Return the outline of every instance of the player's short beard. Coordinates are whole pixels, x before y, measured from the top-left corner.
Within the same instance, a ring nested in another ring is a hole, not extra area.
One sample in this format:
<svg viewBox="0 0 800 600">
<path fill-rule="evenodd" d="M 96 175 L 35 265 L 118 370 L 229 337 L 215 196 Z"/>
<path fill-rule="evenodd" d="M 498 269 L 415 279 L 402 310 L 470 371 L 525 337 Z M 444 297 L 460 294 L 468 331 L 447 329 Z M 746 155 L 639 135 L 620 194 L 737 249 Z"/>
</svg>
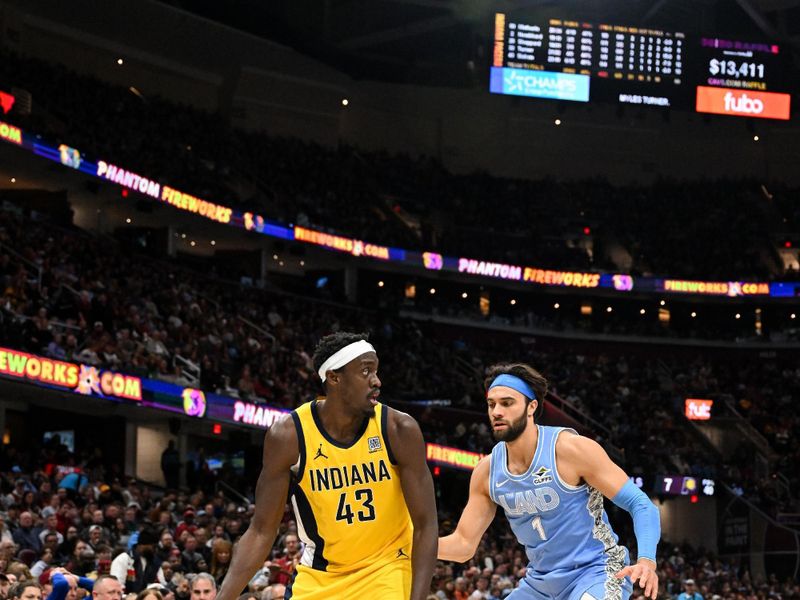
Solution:
<svg viewBox="0 0 800 600">
<path fill-rule="evenodd" d="M 519 438 L 526 429 L 528 420 L 527 406 L 521 417 L 515 421 L 510 421 L 505 429 L 500 431 L 496 430 L 493 431 L 494 438 L 498 441 L 502 441 L 507 443 L 512 442 Z"/>
</svg>

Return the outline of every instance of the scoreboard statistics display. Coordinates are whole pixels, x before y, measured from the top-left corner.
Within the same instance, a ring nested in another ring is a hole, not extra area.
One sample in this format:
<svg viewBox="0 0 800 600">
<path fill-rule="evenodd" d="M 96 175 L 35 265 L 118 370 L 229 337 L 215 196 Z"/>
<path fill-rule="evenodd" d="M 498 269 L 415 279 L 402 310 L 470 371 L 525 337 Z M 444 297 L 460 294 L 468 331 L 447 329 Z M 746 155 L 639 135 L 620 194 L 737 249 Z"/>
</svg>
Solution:
<svg viewBox="0 0 800 600">
<path fill-rule="evenodd" d="M 490 89 L 491 93 L 580 102 L 601 101 L 665 107 L 695 108 L 698 112 L 767 118 L 788 119 L 790 94 L 784 92 L 782 58 L 778 45 L 741 42 L 711 38 L 689 39 L 683 32 L 559 19 L 536 22 L 511 20 L 501 12 L 495 16 L 493 57 L 490 73 Z"/>
<path fill-rule="evenodd" d="M 669 106 L 675 91 L 683 82 L 685 40 L 682 33 L 651 29 L 553 19 L 540 24 L 509 21 L 503 13 L 495 14 L 495 38 L 490 90 L 496 93 L 585 102 L 617 92 L 626 96 L 622 101 Z"/>
</svg>

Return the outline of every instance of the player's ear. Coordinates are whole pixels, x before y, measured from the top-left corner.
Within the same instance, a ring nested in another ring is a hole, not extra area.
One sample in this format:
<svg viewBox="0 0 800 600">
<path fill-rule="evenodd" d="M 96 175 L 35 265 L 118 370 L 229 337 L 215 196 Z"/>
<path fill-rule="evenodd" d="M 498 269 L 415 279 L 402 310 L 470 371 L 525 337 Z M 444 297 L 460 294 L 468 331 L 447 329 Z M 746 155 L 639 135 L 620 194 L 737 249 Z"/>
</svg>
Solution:
<svg viewBox="0 0 800 600">
<path fill-rule="evenodd" d="M 528 407 L 529 405 L 528 417 L 533 417 L 538 407 L 538 402 L 537 400 L 533 400 L 529 403 Z"/>
<path fill-rule="evenodd" d="M 339 373 L 329 369 L 326 373 L 326 384 L 329 386 L 334 386 L 338 384 L 339 380 Z"/>
</svg>

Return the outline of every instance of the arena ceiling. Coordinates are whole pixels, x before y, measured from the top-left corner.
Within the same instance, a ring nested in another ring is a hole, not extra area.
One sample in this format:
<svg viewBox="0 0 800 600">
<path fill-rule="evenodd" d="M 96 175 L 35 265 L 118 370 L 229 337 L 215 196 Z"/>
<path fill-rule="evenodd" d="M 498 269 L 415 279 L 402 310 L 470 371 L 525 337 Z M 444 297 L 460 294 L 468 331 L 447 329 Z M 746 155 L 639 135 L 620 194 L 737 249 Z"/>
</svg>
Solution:
<svg viewBox="0 0 800 600">
<path fill-rule="evenodd" d="M 492 19 L 495 12 L 503 12 L 516 18 L 565 18 L 624 25 L 649 26 L 692 34 L 697 33 L 735 36 L 748 41 L 773 41 L 792 48 L 797 66 L 800 47 L 800 0 L 298 0 L 227 0 L 162 0 L 167 3 L 225 24 L 289 46 L 343 71 L 355 78 L 431 85 L 470 86 L 484 81 L 491 43 Z"/>
</svg>

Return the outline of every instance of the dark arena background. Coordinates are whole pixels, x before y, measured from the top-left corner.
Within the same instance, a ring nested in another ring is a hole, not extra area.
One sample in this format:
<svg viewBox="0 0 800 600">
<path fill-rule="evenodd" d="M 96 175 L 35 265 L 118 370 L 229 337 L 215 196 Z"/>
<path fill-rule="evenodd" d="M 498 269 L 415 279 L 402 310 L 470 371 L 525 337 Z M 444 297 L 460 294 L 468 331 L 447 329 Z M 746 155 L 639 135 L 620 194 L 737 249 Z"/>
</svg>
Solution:
<svg viewBox="0 0 800 600">
<path fill-rule="evenodd" d="M 660 510 L 662 535 L 658 550 L 659 598 L 757 600 L 800 598 L 800 97 L 800 2 L 795 0 L 273 0 L 203 1 L 1 0 L 0 22 L 0 600 L 10 598 L 10 585 L 31 577 L 48 586 L 57 567 L 94 579 L 134 543 L 144 525 L 156 527 L 165 599 L 187 600 L 192 576 L 204 570 L 223 580 L 233 544 L 251 523 L 264 433 L 278 418 L 322 392 L 310 358 L 319 338 L 336 330 L 367 332 L 381 359 L 382 401 L 417 418 L 425 439 L 442 532 L 451 532 L 467 500 L 470 471 L 494 444 L 482 388 L 485 369 L 497 361 L 528 361 L 551 382 L 541 423 L 570 426 L 598 441 Z M 437 599 L 504 599 L 525 573 L 525 553 L 499 514 L 468 564 L 438 563 L 430 593 Z M 298 558 L 297 527 L 289 505 L 272 553 L 249 587 L 255 599 L 281 598 Z M 630 516 L 607 502 L 610 520 L 633 556 L 637 549 Z"/>
</svg>

